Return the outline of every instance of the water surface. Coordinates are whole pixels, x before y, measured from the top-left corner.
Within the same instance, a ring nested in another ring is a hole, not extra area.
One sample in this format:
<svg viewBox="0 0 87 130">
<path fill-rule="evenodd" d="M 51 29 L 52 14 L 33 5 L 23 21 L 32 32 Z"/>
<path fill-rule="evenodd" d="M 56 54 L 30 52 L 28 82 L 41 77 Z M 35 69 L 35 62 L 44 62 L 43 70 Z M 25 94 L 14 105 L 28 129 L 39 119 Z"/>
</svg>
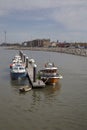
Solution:
<svg viewBox="0 0 87 130">
<path fill-rule="evenodd" d="M 35 59 L 38 66 L 38 70 L 48 61 L 50 60 L 54 62 L 58 67 L 59 68 L 59 72 L 63 77 L 63 79 L 55 86 L 46 86 L 46 88 L 42 89 L 34 89 L 26 93 L 22 94 L 19 93 L 19 87 L 23 85 L 28 84 L 28 79 L 16 81 L 12 81 L 10 77 L 10 72 L 9 65 L 14 55 L 18 53 L 18 51 L 12 50 L 6 50 L 2 48 L 0 48 L 0 130 L 20 130 L 18 129 L 25 130 L 86 130 L 87 128 L 87 58 L 83 57 L 66 54 L 52 52 L 32 51 L 27 50 L 23 51 L 29 58 L 33 58 Z"/>
</svg>

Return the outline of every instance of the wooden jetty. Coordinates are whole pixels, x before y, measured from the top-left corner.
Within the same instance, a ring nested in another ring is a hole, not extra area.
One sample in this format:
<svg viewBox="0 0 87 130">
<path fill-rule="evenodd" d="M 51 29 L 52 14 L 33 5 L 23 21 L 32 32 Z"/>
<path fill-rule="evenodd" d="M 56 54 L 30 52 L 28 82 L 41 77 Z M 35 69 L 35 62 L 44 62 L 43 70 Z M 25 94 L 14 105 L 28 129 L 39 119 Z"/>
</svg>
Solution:
<svg viewBox="0 0 87 130">
<path fill-rule="evenodd" d="M 23 63 L 24 61 L 26 65 L 27 75 L 29 82 L 32 88 L 41 88 L 45 87 L 45 83 L 41 80 L 37 79 L 36 68 L 37 70 L 37 65 L 34 63 L 29 63 L 29 61 L 28 57 L 26 57 L 25 53 L 24 55 L 22 51 L 19 51 L 19 55 L 20 55 L 23 61 Z"/>
<path fill-rule="evenodd" d="M 34 88 L 38 88 L 45 87 L 45 85 L 43 81 L 38 79 L 37 80 L 36 73 L 36 65 L 34 63 L 33 65 L 28 63 L 28 68 L 25 69 L 27 69 L 28 77 L 30 83 L 33 89 Z"/>
</svg>

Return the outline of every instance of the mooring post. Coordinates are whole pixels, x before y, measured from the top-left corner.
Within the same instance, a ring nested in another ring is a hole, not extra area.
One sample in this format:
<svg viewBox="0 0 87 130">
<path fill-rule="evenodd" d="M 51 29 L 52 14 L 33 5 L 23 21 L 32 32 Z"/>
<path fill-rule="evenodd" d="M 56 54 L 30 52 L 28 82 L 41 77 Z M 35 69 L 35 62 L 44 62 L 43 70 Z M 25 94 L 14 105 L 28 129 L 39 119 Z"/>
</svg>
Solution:
<svg viewBox="0 0 87 130">
<path fill-rule="evenodd" d="M 19 49 L 19 56 L 21 56 L 21 51 Z"/>
<path fill-rule="evenodd" d="M 22 62 L 24 58 L 24 56 L 23 51 L 22 53 Z"/>
<path fill-rule="evenodd" d="M 26 57 L 26 68 L 28 68 L 28 57 Z"/>
<path fill-rule="evenodd" d="M 23 52 L 19 51 L 19 55 L 21 56 L 22 59 L 22 53 Z"/>
<path fill-rule="evenodd" d="M 38 65 L 34 64 L 33 69 L 33 82 L 36 82 L 36 70 L 37 66 Z"/>
<path fill-rule="evenodd" d="M 25 53 L 24 56 L 24 62 L 25 64 L 26 55 Z"/>
</svg>

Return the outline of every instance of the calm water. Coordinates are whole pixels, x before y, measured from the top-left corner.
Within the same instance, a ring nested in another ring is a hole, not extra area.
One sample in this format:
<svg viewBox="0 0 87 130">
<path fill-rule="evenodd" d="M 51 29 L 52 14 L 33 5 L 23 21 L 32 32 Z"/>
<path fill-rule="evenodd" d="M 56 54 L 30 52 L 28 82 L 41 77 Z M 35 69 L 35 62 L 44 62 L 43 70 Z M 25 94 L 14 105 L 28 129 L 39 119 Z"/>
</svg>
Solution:
<svg viewBox="0 0 87 130">
<path fill-rule="evenodd" d="M 42 89 L 34 89 L 26 93 L 22 94 L 19 93 L 19 87 L 23 85 L 28 84 L 28 80 L 11 81 L 9 67 L 11 60 L 18 51 L 12 50 L 5 50 L 2 48 L 0 48 L 0 130 L 87 130 L 87 58 L 78 56 L 63 54 L 52 52 L 46 52 L 28 51 L 23 51 L 27 56 L 31 58 L 31 57 L 35 59 L 38 66 L 38 69 L 45 64 L 45 62 L 49 60 L 49 59 L 54 62 L 59 67 L 59 71 L 62 76 L 63 74 L 63 78 L 55 87 L 51 86 L 47 86 L 46 88 Z"/>
</svg>

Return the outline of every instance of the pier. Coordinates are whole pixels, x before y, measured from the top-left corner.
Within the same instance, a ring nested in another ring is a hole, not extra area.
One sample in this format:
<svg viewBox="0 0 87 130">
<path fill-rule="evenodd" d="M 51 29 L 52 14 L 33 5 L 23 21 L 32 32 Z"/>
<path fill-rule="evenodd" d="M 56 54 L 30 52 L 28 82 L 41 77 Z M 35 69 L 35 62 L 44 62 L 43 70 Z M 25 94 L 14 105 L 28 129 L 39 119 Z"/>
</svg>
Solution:
<svg viewBox="0 0 87 130">
<path fill-rule="evenodd" d="M 37 71 L 36 73 L 37 65 L 36 64 L 31 62 L 30 64 L 29 59 L 26 55 L 26 54 L 23 53 L 23 51 L 19 51 L 19 55 L 21 56 L 23 62 L 25 63 L 27 72 L 27 76 L 30 84 L 32 88 L 41 88 L 45 87 L 45 83 L 41 80 L 37 79 Z"/>
</svg>

